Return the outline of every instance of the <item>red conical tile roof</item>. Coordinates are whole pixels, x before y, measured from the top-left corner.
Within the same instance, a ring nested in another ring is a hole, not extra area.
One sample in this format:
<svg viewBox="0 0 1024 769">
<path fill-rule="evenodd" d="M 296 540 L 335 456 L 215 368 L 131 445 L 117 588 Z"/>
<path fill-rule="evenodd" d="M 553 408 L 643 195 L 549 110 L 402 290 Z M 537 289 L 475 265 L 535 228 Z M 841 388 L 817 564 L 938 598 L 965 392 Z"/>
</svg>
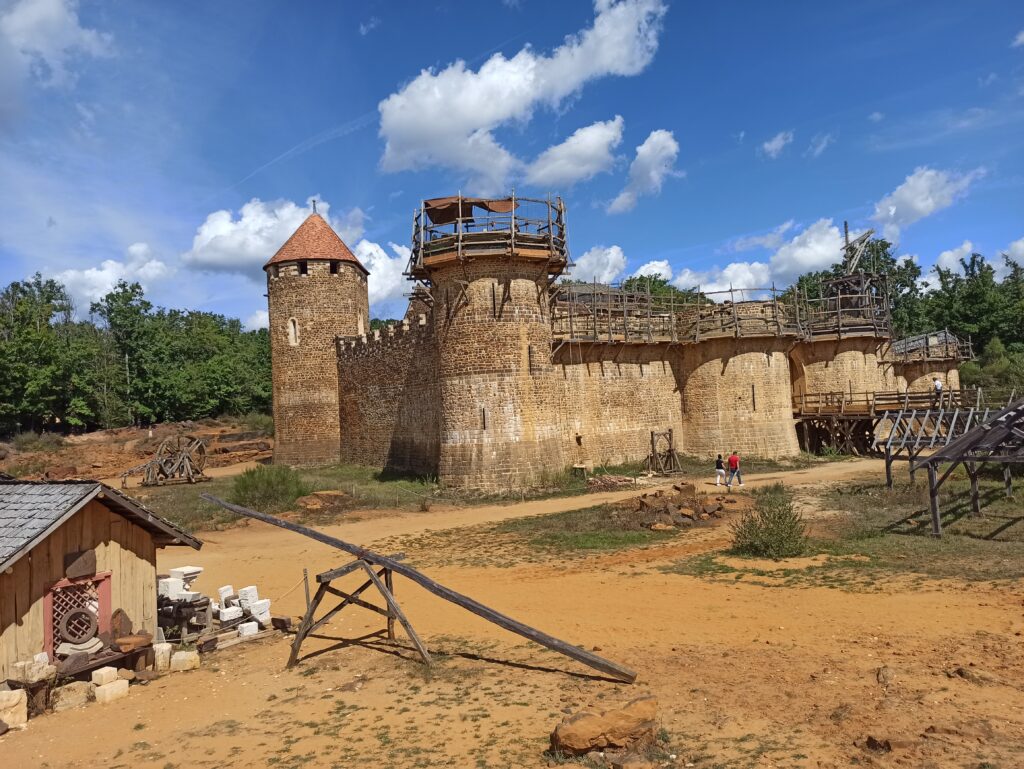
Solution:
<svg viewBox="0 0 1024 769">
<path fill-rule="evenodd" d="M 264 266 L 264 270 L 271 265 L 287 261 L 318 260 L 338 260 L 351 263 L 359 267 L 364 273 L 368 272 L 358 259 L 327 222 L 317 213 L 313 213 L 304 221 L 268 262 Z"/>
</svg>

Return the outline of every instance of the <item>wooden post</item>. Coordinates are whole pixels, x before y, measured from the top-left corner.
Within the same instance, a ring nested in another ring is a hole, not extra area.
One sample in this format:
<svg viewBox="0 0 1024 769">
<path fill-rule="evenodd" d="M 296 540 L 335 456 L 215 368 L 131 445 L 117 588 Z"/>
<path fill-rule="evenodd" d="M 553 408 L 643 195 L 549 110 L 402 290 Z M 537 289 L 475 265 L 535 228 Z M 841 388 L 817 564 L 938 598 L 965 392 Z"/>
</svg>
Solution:
<svg viewBox="0 0 1024 769">
<path fill-rule="evenodd" d="M 392 614 L 400 621 L 409 637 L 424 663 L 429 666 L 432 662 L 429 653 L 397 603 L 393 595 L 377 575 L 372 566 L 364 561 L 363 566 L 369 577 L 384 598 L 388 606 L 389 623 Z"/>
<path fill-rule="evenodd" d="M 299 651 L 302 643 L 312 627 L 314 614 L 320 603 L 327 592 L 328 587 L 327 583 L 320 584 L 314 597 L 308 608 L 306 613 L 293 641 L 288 661 L 285 667 L 290 668 L 297 664 Z"/>
<path fill-rule="evenodd" d="M 891 446 L 887 444 L 885 447 L 885 462 L 886 484 L 887 488 L 892 489 L 893 485 L 892 465 L 893 461 Z"/>
<path fill-rule="evenodd" d="M 971 511 L 972 517 L 976 517 L 980 515 L 980 505 L 978 476 L 979 474 L 977 466 L 973 462 L 969 462 L 964 464 L 969 476 L 970 482 L 970 489 Z"/>
<path fill-rule="evenodd" d="M 1003 466 L 1004 483 L 1006 496 L 1009 498 L 1013 498 L 1013 489 L 1011 469 L 1010 463 Z"/>
<path fill-rule="evenodd" d="M 932 535 L 937 538 L 941 538 L 942 534 L 941 514 L 939 508 L 939 490 L 936 465 L 930 461 L 927 465 L 929 488 L 929 503 L 932 520 Z"/>
<path fill-rule="evenodd" d="M 387 637 L 390 643 L 395 641 L 395 624 L 396 615 L 389 609 L 389 615 L 387 621 Z M 385 569 L 384 572 L 385 585 L 390 592 L 394 595 L 393 576 L 391 569 Z"/>
<path fill-rule="evenodd" d="M 303 577 L 305 593 L 305 598 L 307 610 L 308 611 L 310 604 L 311 599 L 310 596 L 308 574 L 308 570 L 305 568 L 303 568 Z"/>
</svg>

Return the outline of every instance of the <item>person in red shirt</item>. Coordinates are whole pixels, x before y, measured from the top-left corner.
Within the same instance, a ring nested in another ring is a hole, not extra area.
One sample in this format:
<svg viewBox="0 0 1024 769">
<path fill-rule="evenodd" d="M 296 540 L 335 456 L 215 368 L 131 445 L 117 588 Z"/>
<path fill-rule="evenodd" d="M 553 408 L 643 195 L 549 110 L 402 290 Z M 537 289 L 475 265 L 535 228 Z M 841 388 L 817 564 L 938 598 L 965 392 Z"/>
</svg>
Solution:
<svg viewBox="0 0 1024 769">
<path fill-rule="evenodd" d="M 740 466 L 740 458 L 735 450 L 733 451 L 728 458 L 729 477 L 726 484 L 727 488 L 731 487 L 734 479 L 738 480 L 740 486 L 744 486 Z"/>
</svg>

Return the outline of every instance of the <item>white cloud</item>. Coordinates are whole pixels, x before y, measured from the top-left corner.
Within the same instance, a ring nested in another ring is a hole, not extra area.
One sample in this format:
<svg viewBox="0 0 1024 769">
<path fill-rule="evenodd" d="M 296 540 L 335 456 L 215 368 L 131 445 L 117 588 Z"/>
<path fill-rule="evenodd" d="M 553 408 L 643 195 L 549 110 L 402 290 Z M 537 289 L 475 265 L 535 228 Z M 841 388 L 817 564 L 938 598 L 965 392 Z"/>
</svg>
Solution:
<svg viewBox="0 0 1024 769">
<path fill-rule="evenodd" d="M 359 32 L 361 36 L 365 36 L 380 25 L 380 19 L 375 16 L 364 22 L 360 23 L 359 28 Z"/>
<path fill-rule="evenodd" d="M 874 111 L 868 115 L 868 120 L 875 123 L 881 122 L 885 117 L 884 113 L 878 111 Z"/>
<path fill-rule="evenodd" d="M 1012 43 L 1011 42 L 1011 47 L 1020 47 L 1024 46 L 1024 30 L 1021 30 L 1015 37 Z"/>
<path fill-rule="evenodd" d="M 651 132 L 647 138 L 636 150 L 636 155 L 630 166 L 627 185 L 607 207 L 608 213 L 620 213 L 632 210 L 640 197 L 659 194 L 665 178 L 671 176 L 684 176 L 684 172 L 676 171 L 674 167 L 679 151 L 679 146 L 671 131 L 660 129 Z"/>
<path fill-rule="evenodd" d="M 783 243 L 785 234 L 795 226 L 795 221 L 791 219 L 783 223 L 766 234 L 740 237 L 731 242 L 726 249 L 730 251 L 739 252 L 759 248 L 773 249 L 777 248 Z"/>
<path fill-rule="evenodd" d="M 75 56 L 108 56 L 111 52 L 111 35 L 82 27 L 79 22 L 77 0 L 18 0 L 0 14 L 0 47 L 6 45 L 18 54 L 21 68 L 44 86 L 64 86 L 73 84 L 75 76 L 69 65 Z"/>
<path fill-rule="evenodd" d="M 836 141 L 835 136 L 831 133 L 818 134 L 813 137 L 807 150 L 806 154 L 812 157 L 817 158 L 832 144 Z"/>
<path fill-rule="evenodd" d="M 248 330 L 255 330 L 267 328 L 269 324 L 269 314 L 267 310 L 257 310 L 245 319 L 243 326 Z"/>
<path fill-rule="evenodd" d="M 592 26 L 566 38 L 564 43 L 546 55 L 526 46 L 510 59 L 497 52 L 475 71 L 460 59 L 440 70 L 428 69 L 379 103 L 380 133 L 386 143 L 381 165 L 388 172 L 436 167 L 453 169 L 467 175 L 474 192 L 492 193 L 503 189 L 511 173 L 521 167 L 521 161 L 501 145 L 492 132 L 511 122 L 527 123 L 538 106 L 556 107 L 591 80 L 613 75 L 632 76 L 642 72 L 654 57 L 666 7 L 663 0 L 595 0 L 595 17 Z"/>
<path fill-rule="evenodd" d="M 526 170 L 526 181 L 531 184 L 550 187 L 568 185 L 591 178 L 597 174 L 611 169 L 615 161 L 613 151 L 621 142 L 624 123 L 622 116 L 617 115 L 611 120 L 597 122 L 577 130 L 566 140 L 545 150 Z"/>
<path fill-rule="evenodd" d="M 996 82 L 999 78 L 998 74 L 994 72 L 991 72 L 986 75 L 978 78 L 978 83 L 980 87 L 984 88 L 989 86 Z"/>
<path fill-rule="evenodd" d="M 901 229 L 950 206 L 966 193 L 971 184 L 985 174 L 985 169 L 979 168 L 964 174 L 918 166 L 895 190 L 884 197 L 876 205 L 872 219 L 882 226 L 884 237 L 893 242 L 898 242 Z"/>
<path fill-rule="evenodd" d="M 656 260 L 648 262 L 641 266 L 634 272 L 634 276 L 656 276 L 671 280 L 673 276 L 673 269 L 667 260 Z"/>
<path fill-rule="evenodd" d="M 610 283 L 616 280 L 624 271 L 626 267 L 626 258 L 620 246 L 614 245 L 609 247 L 601 246 L 594 246 L 577 259 L 569 275 L 572 279 L 586 281 L 596 281 L 600 283 Z"/>
<path fill-rule="evenodd" d="M 155 284 L 173 274 L 174 270 L 164 262 L 154 256 L 149 245 L 141 242 L 130 245 L 123 260 L 105 259 L 99 266 L 82 269 L 67 269 L 56 273 L 54 277 L 65 285 L 75 302 L 76 309 L 81 316 L 88 312 L 89 303 L 102 299 L 120 280 L 140 283 L 144 289 L 149 289 Z"/>
<path fill-rule="evenodd" d="M 1024 236 L 1022 238 L 1013 242 L 1005 249 L 1005 253 L 1012 259 L 1020 264 L 1024 264 Z"/>
<path fill-rule="evenodd" d="M 401 298 L 411 285 L 403 273 L 407 265 L 411 251 L 408 247 L 392 243 L 388 243 L 393 255 L 389 255 L 379 244 L 363 239 L 358 242 L 352 250 L 369 272 L 368 283 L 369 300 L 371 307 L 384 304 Z"/>
<path fill-rule="evenodd" d="M 793 131 L 781 131 L 770 139 L 762 143 L 761 147 L 761 151 L 771 159 L 777 159 L 780 155 L 786 146 L 790 144 L 794 139 L 795 135 Z"/>
<path fill-rule="evenodd" d="M 941 252 L 936 261 L 935 267 L 956 272 L 962 272 L 962 266 L 959 260 L 969 257 L 972 252 L 974 247 L 971 241 L 965 240 L 961 245 L 952 249 Z"/>
<path fill-rule="evenodd" d="M 219 210 L 211 213 L 199 227 L 193 239 L 192 248 L 181 257 L 186 264 L 210 270 L 241 273 L 260 278 L 260 269 L 312 212 L 313 196 L 302 207 L 289 200 L 264 201 L 254 198 L 242 206 L 236 218 L 231 210 Z M 362 236 L 365 214 L 356 207 L 340 217 L 330 217 L 330 203 L 318 200 L 318 211 L 328 221 L 343 240 L 349 243 Z"/>
<path fill-rule="evenodd" d="M 721 268 L 715 267 L 702 271 L 683 269 L 672 283 L 683 290 L 699 286 L 705 292 L 725 291 L 730 288 L 759 289 L 770 288 L 773 283 L 780 289 L 789 285 L 800 275 L 806 272 L 825 269 L 841 259 L 842 238 L 839 227 L 830 219 L 820 219 L 778 247 L 768 261 L 732 262 Z M 792 225 L 790 221 L 775 231 L 788 231 Z M 749 299 L 758 298 L 752 293 L 738 298 Z"/>
</svg>

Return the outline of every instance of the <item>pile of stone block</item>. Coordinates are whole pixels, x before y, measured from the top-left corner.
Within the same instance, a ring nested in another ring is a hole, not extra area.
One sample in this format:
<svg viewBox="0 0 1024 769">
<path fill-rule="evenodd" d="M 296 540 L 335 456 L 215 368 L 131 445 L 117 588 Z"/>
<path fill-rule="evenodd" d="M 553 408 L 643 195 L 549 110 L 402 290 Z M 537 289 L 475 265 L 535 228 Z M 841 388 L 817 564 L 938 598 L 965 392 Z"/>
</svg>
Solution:
<svg viewBox="0 0 1024 769">
<path fill-rule="evenodd" d="M 239 636 L 247 636 L 255 634 L 261 629 L 269 629 L 272 625 L 270 610 L 271 604 L 270 599 L 260 598 L 257 587 L 252 585 L 241 588 L 236 593 L 232 585 L 226 585 L 219 588 L 218 593 L 219 601 L 213 604 L 222 629 L 237 628 Z"/>
</svg>

